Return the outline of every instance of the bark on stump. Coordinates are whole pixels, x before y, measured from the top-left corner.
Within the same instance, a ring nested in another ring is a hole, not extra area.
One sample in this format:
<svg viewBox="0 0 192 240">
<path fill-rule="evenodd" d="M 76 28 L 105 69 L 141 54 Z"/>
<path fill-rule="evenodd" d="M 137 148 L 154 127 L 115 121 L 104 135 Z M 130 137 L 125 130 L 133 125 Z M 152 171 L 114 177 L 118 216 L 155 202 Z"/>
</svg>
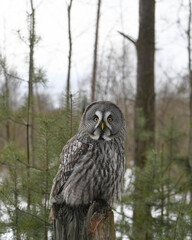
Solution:
<svg viewBox="0 0 192 240">
<path fill-rule="evenodd" d="M 94 201 L 91 205 L 87 206 L 80 206 L 75 208 L 71 208 L 65 205 L 54 205 L 53 207 L 54 215 L 57 217 L 54 221 L 54 240 L 115 240 L 114 216 L 111 208 L 106 202 L 98 200 L 99 201 Z"/>
</svg>

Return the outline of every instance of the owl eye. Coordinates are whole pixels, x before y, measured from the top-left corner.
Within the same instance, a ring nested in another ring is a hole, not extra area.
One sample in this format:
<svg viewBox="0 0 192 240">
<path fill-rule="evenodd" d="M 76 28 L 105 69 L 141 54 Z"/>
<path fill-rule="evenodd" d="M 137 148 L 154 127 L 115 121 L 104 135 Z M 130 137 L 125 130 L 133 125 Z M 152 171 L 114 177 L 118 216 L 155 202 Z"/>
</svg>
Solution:
<svg viewBox="0 0 192 240">
<path fill-rule="evenodd" d="M 93 120 L 95 121 L 93 122 L 97 122 L 99 119 L 96 115 Z"/>
<path fill-rule="evenodd" d="M 112 122 L 113 121 L 112 117 L 108 117 L 107 120 L 108 122 Z"/>
</svg>

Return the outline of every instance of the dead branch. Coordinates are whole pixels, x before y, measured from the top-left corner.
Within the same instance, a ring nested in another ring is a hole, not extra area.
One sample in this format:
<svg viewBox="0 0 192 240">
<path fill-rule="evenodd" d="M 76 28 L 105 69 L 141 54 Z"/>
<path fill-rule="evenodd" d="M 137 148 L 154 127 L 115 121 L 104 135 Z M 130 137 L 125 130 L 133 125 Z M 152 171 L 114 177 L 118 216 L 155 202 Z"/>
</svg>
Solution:
<svg viewBox="0 0 192 240">
<path fill-rule="evenodd" d="M 118 32 L 119 34 L 123 36 L 123 37 L 127 39 L 132 43 L 133 43 L 136 48 L 137 46 L 137 40 L 130 36 L 123 33 L 119 31 Z"/>
</svg>

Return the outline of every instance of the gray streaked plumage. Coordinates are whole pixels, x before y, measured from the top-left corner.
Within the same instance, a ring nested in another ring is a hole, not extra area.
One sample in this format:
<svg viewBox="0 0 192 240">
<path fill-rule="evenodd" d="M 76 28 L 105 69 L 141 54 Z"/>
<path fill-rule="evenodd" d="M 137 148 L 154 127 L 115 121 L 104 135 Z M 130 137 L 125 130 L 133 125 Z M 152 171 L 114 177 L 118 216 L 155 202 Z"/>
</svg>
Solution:
<svg viewBox="0 0 192 240">
<path fill-rule="evenodd" d="M 72 206 L 86 205 L 97 199 L 102 199 L 111 204 L 117 199 L 120 199 L 123 174 L 124 170 L 124 156 L 125 126 L 125 121 L 122 113 L 116 105 L 110 102 L 103 101 L 93 103 L 86 108 L 81 120 L 78 132 L 74 137 L 70 139 L 64 147 L 60 155 L 61 163 L 57 174 L 53 182 L 50 198 L 52 204 L 66 204 Z"/>
</svg>

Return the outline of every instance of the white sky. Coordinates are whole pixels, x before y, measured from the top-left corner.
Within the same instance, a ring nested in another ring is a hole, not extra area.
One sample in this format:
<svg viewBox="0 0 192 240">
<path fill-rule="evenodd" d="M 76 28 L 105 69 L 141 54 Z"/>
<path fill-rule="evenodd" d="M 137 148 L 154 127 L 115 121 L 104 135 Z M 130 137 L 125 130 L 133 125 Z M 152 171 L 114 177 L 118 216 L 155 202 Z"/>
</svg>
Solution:
<svg viewBox="0 0 192 240">
<path fill-rule="evenodd" d="M 37 24 L 36 29 L 37 34 L 42 38 L 36 49 L 35 58 L 35 66 L 41 66 L 47 71 L 48 83 L 48 90 L 55 96 L 59 94 L 65 87 L 67 70 L 68 50 L 67 19 L 67 0 L 34 0 L 34 5 L 36 9 L 36 20 Z M 182 20 L 182 26 L 187 26 L 186 17 L 186 12 L 183 7 L 179 13 L 179 6 L 182 0 L 156 0 L 156 47 L 158 50 L 156 54 L 156 70 L 157 76 L 156 80 L 160 81 L 163 77 L 161 73 L 162 69 L 169 74 L 174 76 L 175 72 L 183 73 L 187 66 L 187 59 L 186 42 L 181 35 L 184 31 L 179 28 L 177 22 L 179 16 Z M 97 0 L 73 0 L 72 13 L 72 31 L 73 45 L 72 68 L 72 91 L 76 91 L 81 80 L 88 77 L 92 73 L 93 50 Z M 30 11 L 30 0 L 0 0 L 0 50 L 7 58 L 9 64 L 17 70 L 21 77 L 27 78 L 28 66 L 27 67 L 28 47 L 18 37 L 17 31 L 20 30 L 22 35 L 27 39 L 27 30 L 26 13 Z M 122 38 L 116 31 L 120 30 L 136 38 L 138 33 L 138 0 L 102 0 L 101 11 L 101 17 L 99 37 L 99 47 L 100 53 L 107 50 L 111 44 L 117 48 L 121 48 Z M 131 52 L 134 53 L 134 48 L 130 43 Z M 23 90 L 28 86 L 23 82 Z M 135 59 L 134 55 L 129 59 Z M 182 2 L 186 3 L 189 1 L 185 0 Z"/>
</svg>

